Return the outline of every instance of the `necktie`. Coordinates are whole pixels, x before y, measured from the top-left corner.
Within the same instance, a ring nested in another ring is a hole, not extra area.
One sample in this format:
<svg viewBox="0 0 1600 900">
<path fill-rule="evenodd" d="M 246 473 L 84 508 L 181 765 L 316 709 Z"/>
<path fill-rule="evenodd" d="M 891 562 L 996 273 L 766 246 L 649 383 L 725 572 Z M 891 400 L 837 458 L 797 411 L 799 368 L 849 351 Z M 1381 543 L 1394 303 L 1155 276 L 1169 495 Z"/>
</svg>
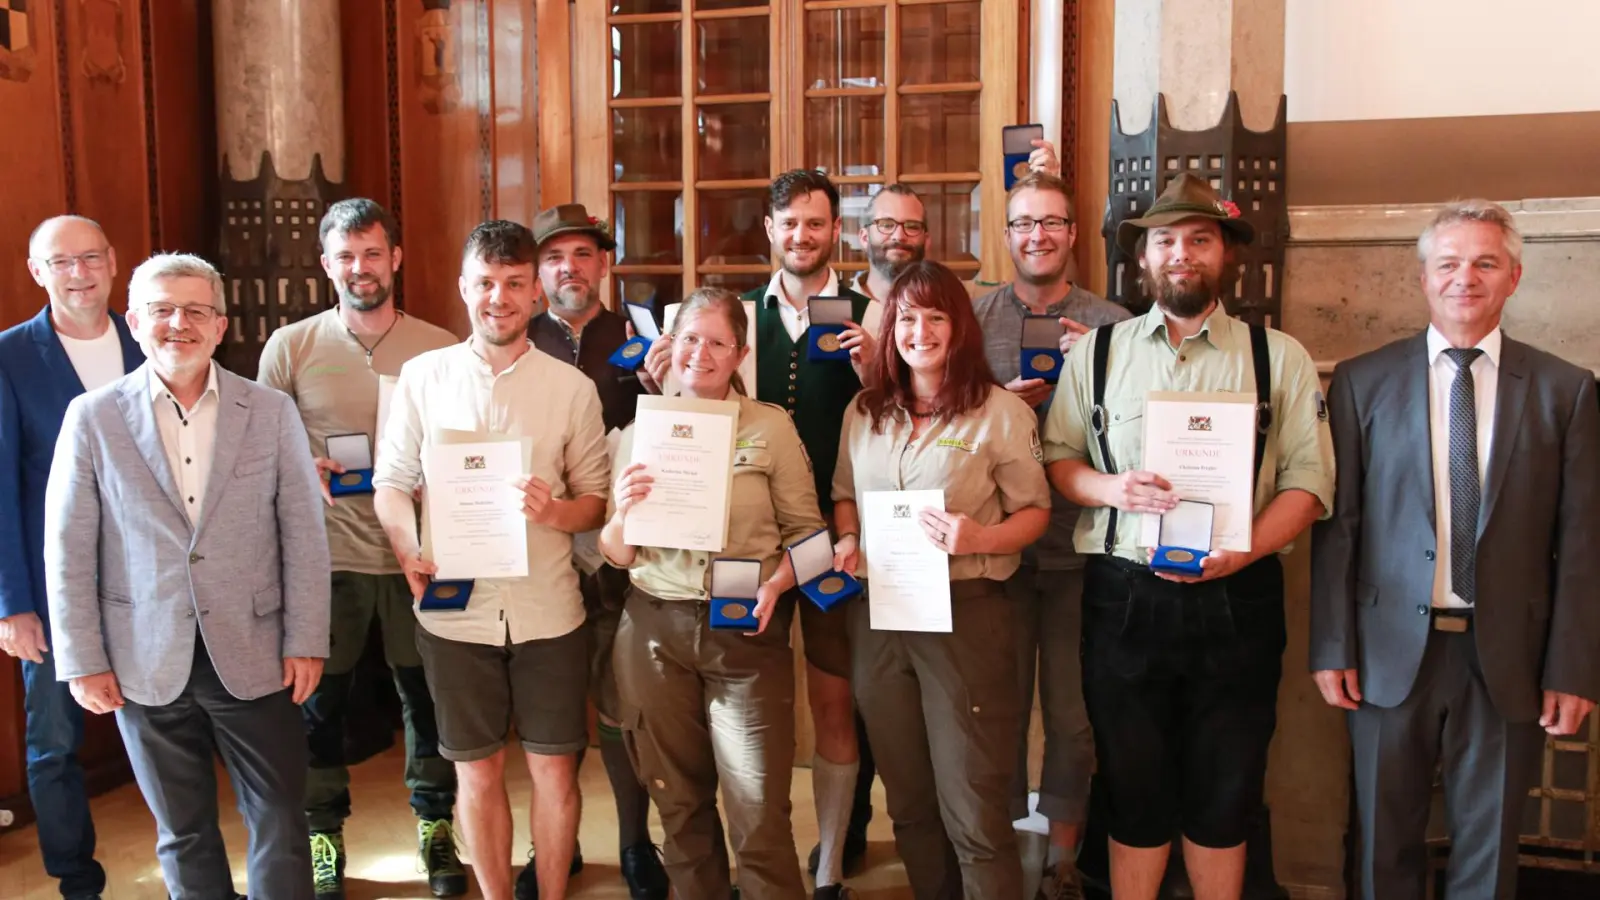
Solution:
<svg viewBox="0 0 1600 900">
<path fill-rule="evenodd" d="M 1475 552 L 1481 493 L 1478 458 L 1475 387 L 1471 366 L 1482 350 L 1452 348 L 1445 351 L 1458 367 L 1451 386 L 1449 409 L 1449 447 L 1451 572 L 1453 592 L 1468 604 L 1475 604 Z"/>
</svg>

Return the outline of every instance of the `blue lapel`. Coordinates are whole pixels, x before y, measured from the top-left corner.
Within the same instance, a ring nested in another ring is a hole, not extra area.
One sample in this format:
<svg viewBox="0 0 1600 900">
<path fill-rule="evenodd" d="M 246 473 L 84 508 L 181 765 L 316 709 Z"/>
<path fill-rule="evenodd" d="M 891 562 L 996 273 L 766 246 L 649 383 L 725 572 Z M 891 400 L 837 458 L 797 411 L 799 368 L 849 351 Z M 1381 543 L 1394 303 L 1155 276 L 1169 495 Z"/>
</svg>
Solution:
<svg viewBox="0 0 1600 900">
<path fill-rule="evenodd" d="M 135 442 L 150 471 L 167 496 L 176 512 L 187 520 L 156 420 L 149 386 L 150 370 L 142 365 L 133 375 L 124 378 L 118 391 L 118 403 Z"/>
</svg>

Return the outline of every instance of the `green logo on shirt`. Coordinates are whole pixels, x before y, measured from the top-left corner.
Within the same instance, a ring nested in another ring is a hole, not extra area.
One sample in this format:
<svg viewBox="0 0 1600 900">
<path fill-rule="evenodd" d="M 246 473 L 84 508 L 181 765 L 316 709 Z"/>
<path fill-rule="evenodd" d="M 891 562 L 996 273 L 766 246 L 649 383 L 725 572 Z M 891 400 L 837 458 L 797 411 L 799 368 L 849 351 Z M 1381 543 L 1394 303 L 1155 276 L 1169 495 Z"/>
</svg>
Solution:
<svg viewBox="0 0 1600 900">
<path fill-rule="evenodd" d="M 956 449 L 971 453 L 975 451 L 975 445 L 965 440 L 954 438 L 941 438 L 936 442 L 936 446 Z"/>
</svg>

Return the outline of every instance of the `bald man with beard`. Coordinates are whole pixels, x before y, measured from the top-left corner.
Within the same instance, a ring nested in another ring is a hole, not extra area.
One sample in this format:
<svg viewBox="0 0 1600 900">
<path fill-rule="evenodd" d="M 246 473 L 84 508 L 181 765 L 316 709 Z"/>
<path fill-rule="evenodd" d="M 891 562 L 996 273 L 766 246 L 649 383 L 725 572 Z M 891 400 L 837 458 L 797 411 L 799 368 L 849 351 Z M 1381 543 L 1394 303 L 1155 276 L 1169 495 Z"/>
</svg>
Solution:
<svg viewBox="0 0 1600 900">
<path fill-rule="evenodd" d="M 66 898 L 98 898 L 105 885 L 105 872 L 94 858 L 95 838 L 78 751 L 83 735 L 83 711 L 73 699 L 67 684 L 56 680 L 43 572 L 44 493 L 54 446 L 69 402 L 78 395 L 115 380 L 142 364 L 144 357 L 122 317 L 110 311 L 109 302 L 117 271 L 116 254 L 99 224 L 80 216 L 59 216 L 42 222 L 30 236 L 27 266 L 49 300 L 34 318 L 0 333 L 0 650 L 21 660 L 24 682 L 28 790 L 37 818 L 40 847 L 45 868 Z"/>
</svg>

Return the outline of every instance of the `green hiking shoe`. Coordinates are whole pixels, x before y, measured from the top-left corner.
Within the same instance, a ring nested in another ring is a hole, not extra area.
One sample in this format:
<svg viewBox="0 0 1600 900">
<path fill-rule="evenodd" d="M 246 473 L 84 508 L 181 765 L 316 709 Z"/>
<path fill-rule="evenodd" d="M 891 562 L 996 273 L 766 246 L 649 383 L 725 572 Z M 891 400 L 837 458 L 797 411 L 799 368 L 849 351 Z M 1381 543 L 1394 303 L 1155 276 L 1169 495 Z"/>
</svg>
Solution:
<svg viewBox="0 0 1600 900">
<path fill-rule="evenodd" d="M 310 842 L 315 894 L 316 900 L 345 900 L 344 882 L 345 854 L 342 832 L 311 832 Z"/>
<path fill-rule="evenodd" d="M 467 892 L 468 884 L 466 873 L 457 856 L 452 827 L 449 819 L 421 820 L 418 825 L 419 855 L 425 868 L 430 889 L 433 895 L 440 898 L 462 896 Z"/>
</svg>

